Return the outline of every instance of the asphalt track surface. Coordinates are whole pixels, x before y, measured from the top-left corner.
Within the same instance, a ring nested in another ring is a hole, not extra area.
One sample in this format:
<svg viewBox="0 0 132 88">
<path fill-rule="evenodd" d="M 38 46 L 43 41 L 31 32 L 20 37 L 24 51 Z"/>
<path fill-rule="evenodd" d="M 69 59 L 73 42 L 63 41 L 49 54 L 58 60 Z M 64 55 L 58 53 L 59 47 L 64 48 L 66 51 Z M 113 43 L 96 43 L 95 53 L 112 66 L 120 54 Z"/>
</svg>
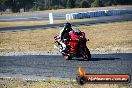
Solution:
<svg viewBox="0 0 132 88">
<path fill-rule="evenodd" d="M 18 56 L 0 56 L 0 77 L 16 77 L 20 78 L 22 77 L 28 79 L 33 79 L 31 80 L 38 79 L 42 80 L 46 77 L 51 77 L 63 79 L 74 79 L 76 78 L 77 70 L 79 66 L 84 67 L 88 74 L 127 74 L 132 75 L 132 53 L 114 53 L 112 54 L 92 54 L 92 59 L 89 61 L 85 61 L 81 58 L 73 58 L 73 60 L 65 60 L 62 56 L 58 55 L 36 55 Z"/>
<path fill-rule="evenodd" d="M 104 24 L 108 23 L 117 22 L 132 21 L 132 14 L 127 14 L 125 15 L 115 16 L 111 16 L 97 17 L 93 18 L 95 19 L 90 18 L 88 19 L 92 19 L 90 21 L 78 22 L 72 22 L 73 27 L 74 26 L 87 25 L 88 26 L 98 24 L 102 24 L 106 23 Z M 2 27 L 4 28 L 0 27 L 0 31 L 23 31 L 30 30 L 43 29 L 54 28 L 63 27 L 63 23 L 61 24 L 55 24 L 41 25 L 28 26 L 24 26 L 10 27 Z"/>
</svg>

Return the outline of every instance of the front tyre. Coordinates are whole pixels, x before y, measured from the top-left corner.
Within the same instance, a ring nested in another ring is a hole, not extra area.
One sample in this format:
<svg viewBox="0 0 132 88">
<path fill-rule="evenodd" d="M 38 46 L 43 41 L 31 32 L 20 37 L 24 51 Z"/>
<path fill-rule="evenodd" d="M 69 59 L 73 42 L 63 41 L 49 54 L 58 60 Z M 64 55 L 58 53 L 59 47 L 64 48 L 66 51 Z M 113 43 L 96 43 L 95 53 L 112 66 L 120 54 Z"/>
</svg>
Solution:
<svg viewBox="0 0 132 88">
<path fill-rule="evenodd" d="M 86 47 L 83 52 L 83 59 L 88 61 L 91 60 L 91 54 L 88 48 Z"/>
</svg>

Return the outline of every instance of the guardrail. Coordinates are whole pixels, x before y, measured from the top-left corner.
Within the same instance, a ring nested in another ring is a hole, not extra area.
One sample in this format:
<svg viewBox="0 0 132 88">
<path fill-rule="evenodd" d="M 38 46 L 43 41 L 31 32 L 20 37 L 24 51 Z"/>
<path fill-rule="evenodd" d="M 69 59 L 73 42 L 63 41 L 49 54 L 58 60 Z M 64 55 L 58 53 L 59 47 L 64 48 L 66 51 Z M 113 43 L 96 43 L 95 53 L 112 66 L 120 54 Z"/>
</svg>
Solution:
<svg viewBox="0 0 132 88">
<path fill-rule="evenodd" d="M 118 15 L 127 14 L 132 14 L 132 8 L 130 9 L 120 9 L 106 10 L 102 10 L 92 11 L 84 12 L 74 13 L 66 14 L 66 20 L 77 19 L 81 19 L 95 17 L 108 16 Z"/>
</svg>

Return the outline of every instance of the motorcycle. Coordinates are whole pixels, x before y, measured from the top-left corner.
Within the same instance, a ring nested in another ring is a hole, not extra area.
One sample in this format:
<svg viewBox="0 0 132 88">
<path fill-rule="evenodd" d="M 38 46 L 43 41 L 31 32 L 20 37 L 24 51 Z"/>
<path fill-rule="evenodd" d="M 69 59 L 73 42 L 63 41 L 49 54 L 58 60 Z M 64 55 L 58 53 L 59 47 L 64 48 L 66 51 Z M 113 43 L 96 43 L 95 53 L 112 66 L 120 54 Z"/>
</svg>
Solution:
<svg viewBox="0 0 132 88">
<path fill-rule="evenodd" d="M 73 58 L 74 57 L 78 57 L 76 58 L 83 57 L 84 60 L 90 60 L 91 59 L 91 55 L 89 50 L 86 45 L 86 42 L 90 40 L 85 38 L 85 33 L 84 32 L 80 32 L 82 33 L 78 35 L 79 34 L 75 34 L 72 32 L 69 33 L 70 39 L 64 39 L 64 44 L 65 42 L 66 46 L 67 53 L 63 53 L 61 52 L 62 56 L 63 54 L 64 59 L 69 60 Z M 54 41 L 55 45 L 54 43 L 54 48 L 57 48 L 59 51 L 62 51 L 63 48 L 62 45 L 61 45 L 59 40 L 60 40 L 59 36 L 58 35 L 54 37 L 55 43 Z"/>
</svg>

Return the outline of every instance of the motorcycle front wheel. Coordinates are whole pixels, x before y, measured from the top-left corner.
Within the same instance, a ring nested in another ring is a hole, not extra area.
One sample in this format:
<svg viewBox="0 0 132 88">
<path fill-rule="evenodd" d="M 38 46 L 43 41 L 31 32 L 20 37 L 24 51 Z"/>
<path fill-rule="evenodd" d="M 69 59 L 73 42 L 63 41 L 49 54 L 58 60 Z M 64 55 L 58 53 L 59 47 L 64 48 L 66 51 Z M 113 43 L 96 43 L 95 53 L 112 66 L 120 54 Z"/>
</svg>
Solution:
<svg viewBox="0 0 132 88">
<path fill-rule="evenodd" d="M 86 48 L 88 47 L 84 48 L 83 55 L 83 59 L 89 61 L 91 58 L 91 54 L 88 48 Z"/>
</svg>

